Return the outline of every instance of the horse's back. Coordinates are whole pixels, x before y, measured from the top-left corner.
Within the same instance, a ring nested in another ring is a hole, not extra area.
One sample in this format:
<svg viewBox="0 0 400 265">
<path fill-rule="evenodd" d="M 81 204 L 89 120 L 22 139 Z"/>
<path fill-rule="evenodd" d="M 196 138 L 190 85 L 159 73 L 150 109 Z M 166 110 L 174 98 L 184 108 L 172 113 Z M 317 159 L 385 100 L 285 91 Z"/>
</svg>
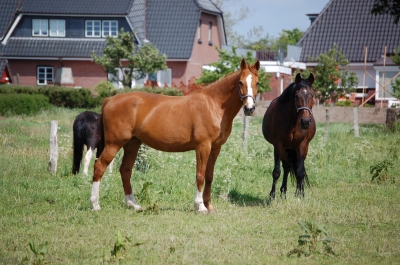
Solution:
<svg viewBox="0 0 400 265">
<path fill-rule="evenodd" d="M 105 128 L 105 132 L 110 133 L 119 137 L 124 140 L 136 137 L 149 146 L 164 151 L 186 151 L 195 149 L 196 145 L 203 140 L 203 135 L 210 136 L 210 131 L 214 131 L 216 126 L 206 124 L 205 120 L 210 120 L 203 117 L 208 116 L 209 110 L 204 108 L 205 98 L 197 92 L 195 98 L 188 96 L 177 97 L 138 92 L 132 92 L 115 96 L 108 101 L 103 107 L 103 120 Z M 122 127 L 126 128 L 123 132 L 119 131 L 114 131 L 110 132 L 110 128 L 120 128 Z"/>
</svg>

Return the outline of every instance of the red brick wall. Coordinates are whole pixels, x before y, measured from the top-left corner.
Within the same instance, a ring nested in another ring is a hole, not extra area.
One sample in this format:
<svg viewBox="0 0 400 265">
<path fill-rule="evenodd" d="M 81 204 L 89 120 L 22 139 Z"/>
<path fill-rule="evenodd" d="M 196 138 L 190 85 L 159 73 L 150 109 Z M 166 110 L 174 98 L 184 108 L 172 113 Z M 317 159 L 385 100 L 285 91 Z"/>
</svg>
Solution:
<svg viewBox="0 0 400 265">
<path fill-rule="evenodd" d="M 17 83 L 17 74 L 19 74 L 19 85 L 36 86 L 37 84 L 37 80 L 36 76 L 37 66 L 49 66 L 54 67 L 54 81 L 55 83 L 56 73 L 57 69 L 63 67 L 71 67 L 74 81 L 74 86 L 78 86 L 88 88 L 92 88 L 96 85 L 101 81 L 107 81 L 107 75 L 104 71 L 101 66 L 89 61 L 61 61 L 63 62 L 52 60 L 19 60 L 9 59 L 9 63 L 13 76 L 15 83 Z"/>
<path fill-rule="evenodd" d="M 270 81 L 270 85 L 272 89 L 271 91 L 264 93 L 261 94 L 261 100 L 272 100 L 279 96 L 281 93 L 281 80 L 283 80 L 283 89 L 282 91 L 288 87 L 293 81 L 292 80 L 292 76 L 290 75 L 284 74 L 280 74 L 279 78 L 278 76 L 277 78 L 276 73 L 270 73 L 271 75 Z"/>
</svg>

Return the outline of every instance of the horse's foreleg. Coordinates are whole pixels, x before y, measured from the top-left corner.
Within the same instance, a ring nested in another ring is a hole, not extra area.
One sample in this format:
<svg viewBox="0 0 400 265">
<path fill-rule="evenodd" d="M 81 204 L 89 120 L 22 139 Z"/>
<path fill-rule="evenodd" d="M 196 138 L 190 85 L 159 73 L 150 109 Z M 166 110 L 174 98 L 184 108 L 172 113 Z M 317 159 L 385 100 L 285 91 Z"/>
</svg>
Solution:
<svg viewBox="0 0 400 265">
<path fill-rule="evenodd" d="M 207 163 L 205 179 L 205 185 L 203 195 L 204 204 L 206 208 L 207 208 L 209 212 L 213 212 L 214 208 L 211 203 L 211 190 L 213 179 L 214 167 L 219 154 L 221 149 L 221 147 L 217 147 L 219 148 L 212 150 Z"/>
<path fill-rule="evenodd" d="M 93 155 L 94 149 L 95 148 L 90 147 L 89 146 L 85 156 L 84 163 L 84 168 L 83 173 L 86 175 L 88 175 L 88 168 Z"/>
<path fill-rule="evenodd" d="M 194 201 L 194 206 L 196 211 L 203 213 L 207 213 L 208 209 L 206 207 L 204 203 L 203 196 L 203 184 L 204 186 L 205 175 L 207 164 L 209 157 L 211 149 L 211 145 L 209 144 L 201 144 L 196 150 L 196 180 L 197 188 L 196 195 Z"/>
<path fill-rule="evenodd" d="M 281 198 L 286 198 L 287 186 L 288 174 L 289 176 L 290 170 L 290 165 L 289 161 L 285 160 L 287 161 L 282 161 L 282 163 L 284 171 L 282 185 L 280 189 L 281 194 Z"/>
<path fill-rule="evenodd" d="M 301 156 L 300 155 L 297 163 L 296 176 L 297 184 L 295 196 L 299 196 L 303 197 L 305 196 L 304 189 L 304 179 L 305 175 L 304 158 Z"/>
<path fill-rule="evenodd" d="M 92 189 L 90 197 L 90 201 L 94 210 L 100 210 L 99 198 L 100 182 L 105 170 L 108 165 L 113 159 L 118 150 L 117 148 L 111 148 L 110 146 L 106 146 L 104 150 L 94 165 L 93 181 L 92 185 Z"/>
<path fill-rule="evenodd" d="M 273 181 L 272 186 L 270 193 L 270 200 L 274 200 L 275 199 L 276 189 L 276 184 L 280 176 L 281 171 L 280 164 L 280 157 L 279 150 L 278 152 L 276 146 L 274 149 L 274 168 L 272 174 Z"/>
<path fill-rule="evenodd" d="M 132 191 L 130 180 L 132 173 L 133 166 L 135 162 L 141 143 L 137 138 L 133 139 L 124 146 L 124 154 L 120 170 L 121 177 L 123 185 L 125 196 L 125 201 L 127 206 L 135 209 L 136 210 L 142 210 L 142 207 L 138 204 Z"/>
</svg>

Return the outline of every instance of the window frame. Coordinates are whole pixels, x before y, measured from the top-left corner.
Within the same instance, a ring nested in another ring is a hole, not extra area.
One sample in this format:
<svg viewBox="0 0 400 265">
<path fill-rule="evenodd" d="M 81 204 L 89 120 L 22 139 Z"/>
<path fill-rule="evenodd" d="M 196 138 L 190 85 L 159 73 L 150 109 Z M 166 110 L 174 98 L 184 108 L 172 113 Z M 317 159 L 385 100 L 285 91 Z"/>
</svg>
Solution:
<svg viewBox="0 0 400 265">
<path fill-rule="evenodd" d="M 85 23 L 85 37 L 90 38 L 101 38 L 102 36 L 102 21 L 100 20 L 86 20 Z M 89 35 L 88 32 L 88 23 L 91 23 L 92 30 L 91 30 L 93 34 Z M 96 27 L 95 23 L 98 22 L 99 24 L 99 28 L 98 35 L 94 34 L 96 33 L 95 29 Z"/>
<path fill-rule="evenodd" d="M 208 33 L 208 44 L 211 45 L 212 45 L 212 26 L 213 26 L 212 22 L 209 22 Z"/>
<path fill-rule="evenodd" d="M 50 66 L 37 66 L 36 75 L 37 80 L 36 81 L 37 85 L 41 85 L 42 86 L 52 84 L 54 81 L 54 67 Z M 39 69 L 44 69 L 44 72 L 42 73 L 38 72 L 41 70 Z M 42 74 L 45 76 L 42 78 L 40 78 L 39 75 Z M 51 81 L 48 75 L 51 74 Z M 51 73 L 50 73 L 47 71 L 51 69 Z M 40 82 L 40 80 L 43 80 L 43 82 Z"/>
<path fill-rule="evenodd" d="M 62 19 L 50 19 L 49 24 L 49 36 L 52 37 L 65 37 L 66 35 L 66 21 Z M 57 34 L 53 35 L 52 32 L 52 25 L 55 25 L 52 23 L 56 23 L 56 28 L 55 33 Z M 60 22 L 63 22 L 63 27 L 61 30 L 60 27 Z"/>
<path fill-rule="evenodd" d="M 32 19 L 32 36 L 37 37 L 49 36 L 49 23 L 48 19 Z M 38 32 L 36 35 L 35 30 L 35 22 L 39 22 L 39 25 Z M 46 22 L 46 27 L 45 27 L 41 24 L 44 22 Z M 44 29 L 46 30 L 46 34 L 43 34 Z"/>
<path fill-rule="evenodd" d="M 111 37 L 117 37 L 119 32 L 118 31 L 118 20 L 102 20 L 101 26 L 102 26 L 101 30 L 101 34 L 103 38 L 110 36 Z M 116 23 L 115 30 L 114 32 L 113 30 L 113 28 L 112 23 Z M 108 27 L 108 35 L 106 34 L 105 29 L 107 27 Z M 107 23 L 110 25 L 106 26 L 105 24 Z M 114 36 L 113 34 L 114 33 Z"/>
</svg>

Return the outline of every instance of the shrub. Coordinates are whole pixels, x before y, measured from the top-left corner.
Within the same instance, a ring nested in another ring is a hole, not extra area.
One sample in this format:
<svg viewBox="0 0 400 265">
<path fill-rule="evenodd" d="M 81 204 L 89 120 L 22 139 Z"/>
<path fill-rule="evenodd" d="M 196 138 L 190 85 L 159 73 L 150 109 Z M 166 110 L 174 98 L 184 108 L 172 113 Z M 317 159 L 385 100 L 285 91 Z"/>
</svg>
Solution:
<svg viewBox="0 0 400 265">
<path fill-rule="evenodd" d="M 8 115 L 13 114 L 22 115 L 20 114 L 30 115 L 35 114 L 42 110 L 50 108 L 49 100 L 47 96 L 41 95 L 17 94 L 0 94 L 0 113 L 3 115 Z"/>
<path fill-rule="evenodd" d="M 344 101 L 340 101 L 336 102 L 336 106 L 351 106 L 351 101 L 350 100 L 346 100 Z"/>
<path fill-rule="evenodd" d="M 112 83 L 111 83 L 107 81 L 102 81 L 94 87 L 94 90 L 98 93 L 101 98 L 109 97 L 112 96 L 113 92 L 115 89 Z"/>
</svg>

